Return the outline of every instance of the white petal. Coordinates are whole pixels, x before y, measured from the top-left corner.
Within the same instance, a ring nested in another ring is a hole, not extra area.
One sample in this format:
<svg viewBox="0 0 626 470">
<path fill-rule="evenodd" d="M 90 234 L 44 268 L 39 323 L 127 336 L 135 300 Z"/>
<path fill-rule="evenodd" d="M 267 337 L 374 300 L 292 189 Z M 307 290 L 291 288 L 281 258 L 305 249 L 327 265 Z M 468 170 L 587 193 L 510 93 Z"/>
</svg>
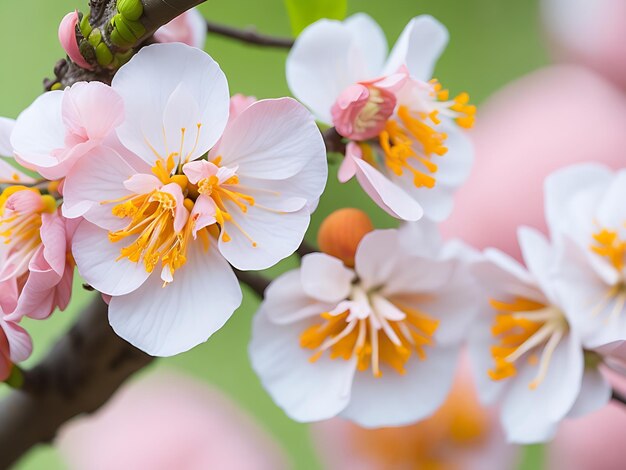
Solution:
<svg viewBox="0 0 626 470">
<path fill-rule="evenodd" d="M 358 276 L 364 289 L 377 288 L 386 284 L 389 278 L 394 272 L 400 255 L 399 251 L 398 234 L 397 230 L 376 230 L 365 235 L 357 248 L 355 259 L 355 269 Z"/>
<path fill-rule="evenodd" d="M 536 280 L 543 293 L 547 296 L 552 303 L 556 303 L 556 294 L 554 291 L 555 265 L 557 257 L 556 247 L 550 245 L 549 241 L 538 231 L 529 227 L 520 227 L 518 230 L 518 239 L 524 261 L 529 271 Z"/>
<path fill-rule="evenodd" d="M 347 298 L 350 292 L 351 287 L 351 283 L 355 277 L 354 271 L 345 267 L 342 262 L 338 259 L 323 253 L 312 253 L 303 257 L 301 263 L 301 279 L 304 292 L 309 296 L 322 301 L 332 303 L 336 303 Z"/>
<path fill-rule="evenodd" d="M 355 422 L 361 426 L 369 428 L 377 427 L 406 425 L 427 417 L 436 411 L 445 400 L 451 387 L 459 352 L 458 348 L 452 347 L 446 348 L 437 347 L 427 350 L 427 358 L 423 361 L 414 356 L 409 359 L 405 366 L 407 374 L 401 375 L 392 369 L 382 366 L 383 377 L 375 378 L 370 370 L 355 373 L 350 403 L 340 415 Z"/>
<path fill-rule="evenodd" d="M 296 41 L 289 54 L 286 65 L 286 74 L 289 87 L 294 96 L 311 109 L 319 120 L 327 124 L 332 124 L 331 108 L 337 98 L 345 88 L 361 80 L 376 78 L 369 75 L 364 58 L 357 45 L 352 31 L 339 21 L 323 19 L 314 23 L 303 30 Z"/>
<path fill-rule="evenodd" d="M 125 182 L 132 177 L 136 177 L 136 171 L 115 151 L 106 147 L 102 147 L 87 154 L 76 163 L 64 181 L 64 201 L 62 208 L 64 217 L 73 218 L 84 216 L 93 223 L 104 228 L 113 229 L 119 229 L 127 224 L 124 220 L 113 216 L 111 211 L 115 203 L 107 204 L 100 204 L 104 201 L 116 201 L 123 197 L 131 195 L 132 191 L 126 188 Z"/>
<path fill-rule="evenodd" d="M 597 367 L 586 367 L 583 376 L 580 392 L 573 406 L 566 417 L 571 418 L 575 418 L 584 416 L 598 410 L 604 406 L 610 401 L 612 393 L 612 386 Z"/>
<path fill-rule="evenodd" d="M 305 321 L 287 325 L 277 325 L 271 322 L 263 308 L 254 316 L 252 337 L 249 347 L 250 360 L 253 368 L 260 378 L 263 385 L 278 406 L 282 408 L 292 419 L 302 422 L 316 421 L 333 417 L 343 410 L 350 400 L 350 392 L 356 365 L 354 360 L 346 361 L 342 359 L 332 360 L 325 355 L 313 363 L 309 360 L 314 351 L 300 347 L 299 338 L 302 333 L 311 323 Z"/>
<path fill-rule="evenodd" d="M 567 219 L 573 194 L 593 188 L 607 188 L 613 174 L 610 169 L 600 164 L 590 163 L 570 166 L 553 173 L 546 178 L 544 185 L 546 220 L 553 235 L 563 230 L 567 230 L 568 226 L 563 224 Z"/>
<path fill-rule="evenodd" d="M 10 142 L 10 137 L 13 130 L 15 124 L 15 120 L 3 117 L 0 117 L 0 156 L 9 157 L 13 155 L 13 149 Z"/>
<path fill-rule="evenodd" d="M 526 363 L 521 363 L 517 374 L 512 380 L 512 384 L 502 405 L 502 422 L 510 440 L 522 443 L 537 442 L 545 439 L 541 431 L 551 427 L 565 417 L 572 407 L 580 391 L 584 364 L 582 346 L 575 336 L 567 334 L 561 341 L 556 348 L 551 358 L 547 375 L 535 390 L 528 387 L 538 373 L 538 365 L 532 366 Z"/>
<path fill-rule="evenodd" d="M 445 142 L 448 152 L 440 158 L 434 159 L 438 167 L 435 177 L 437 181 L 436 185 L 442 185 L 450 188 L 456 188 L 463 184 L 469 176 L 474 162 L 474 148 L 471 140 L 465 130 L 451 123 L 446 123 L 441 126 L 441 132 L 447 133 L 447 138 Z"/>
<path fill-rule="evenodd" d="M 401 34 L 393 48 L 384 70 L 384 76 L 395 72 L 403 65 L 407 66 L 412 77 L 426 82 L 432 78 L 435 65 L 446 46 L 448 41 L 448 33 L 445 27 L 431 16 L 427 15 L 422 15 L 412 19 L 407 25 Z"/>
<path fill-rule="evenodd" d="M 456 260 L 445 260 L 431 259 L 424 257 L 419 257 L 400 254 L 381 291 L 385 295 L 417 294 L 438 295 L 438 290 L 443 288 L 450 281 L 457 266 Z"/>
<path fill-rule="evenodd" d="M 406 222 L 401 225 L 398 230 L 399 234 L 399 241 L 406 253 L 418 256 L 427 256 L 434 257 L 441 251 L 443 244 L 442 238 L 437 224 L 427 219 L 422 219 L 416 222 Z"/>
<path fill-rule="evenodd" d="M 247 270 L 255 270 L 266 269 L 294 253 L 302 241 L 310 220 L 310 214 L 306 207 L 294 212 L 280 212 L 266 209 L 256 206 L 250 206 L 245 214 L 230 200 L 224 203 L 233 220 L 225 222 L 219 241 L 219 249 L 229 262 L 238 269 Z M 224 241 L 224 231 L 230 236 L 230 241 Z"/>
<path fill-rule="evenodd" d="M 488 371 L 493 368 L 494 364 L 493 358 L 490 351 L 490 345 L 494 343 L 494 339 L 490 331 L 492 324 L 493 315 L 488 312 L 479 316 L 472 328 L 468 329 L 468 349 L 471 367 L 474 380 L 480 401 L 485 405 L 493 405 L 506 391 L 510 385 L 510 381 L 494 381 L 489 376 Z"/>
<path fill-rule="evenodd" d="M 264 309 L 265 313 L 270 321 L 277 324 L 286 324 L 295 322 L 309 317 L 321 315 L 324 312 L 331 310 L 334 306 L 333 304 L 324 303 L 310 297 L 304 292 L 301 279 L 300 270 L 296 269 L 288 272 L 280 276 L 273 281 L 265 291 Z"/>
<path fill-rule="evenodd" d="M 205 341 L 214 333 L 222 327 L 241 303 L 242 295 L 238 281 L 231 269 L 212 243 L 208 251 L 204 251 L 201 242 L 195 242 L 190 245 L 186 264 L 175 272 L 173 282 L 165 287 L 157 271 L 137 290 L 127 295 L 112 298 L 109 307 L 109 321 L 117 334 L 135 346 L 149 354 L 156 356 L 171 356 L 188 350 Z"/>
<path fill-rule="evenodd" d="M 317 165 L 322 160 L 326 163 L 326 152 L 322 136 L 312 116 L 301 104 L 290 98 L 263 100 L 255 102 L 238 115 L 227 128 L 216 149 L 212 149 L 211 156 L 222 156 L 222 165 L 231 166 L 238 165 L 238 175 L 273 180 L 280 180 L 294 176 L 309 164 Z"/>
<path fill-rule="evenodd" d="M 19 115 L 11 136 L 11 144 L 16 154 L 17 160 L 25 166 L 32 168 L 34 164 L 39 167 L 51 167 L 57 164 L 58 160 L 50 155 L 53 150 L 60 149 L 65 146 L 65 128 L 61 114 L 61 104 L 63 97 L 63 91 L 51 91 L 39 96 L 34 102 Z"/>
<path fill-rule="evenodd" d="M 366 162 L 360 159 L 353 159 L 357 169 L 357 178 L 361 186 L 377 205 L 391 215 L 397 218 L 408 221 L 417 221 L 424 215 L 424 211 L 420 204 L 408 193 L 401 187 L 388 179 L 382 173 Z"/>
<path fill-rule="evenodd" d="M 626 198 L 626 171 L 620 170 L 612 179 L 610 186 L 608 187 L 597 210 L 597 222 L 603 227 L 616 229 L 623 227 L 626 216 L 626 204 L 623 203 Z"/>
<path fill-rule="evenodd" d="M 117 130 L 118 136 L 124 145 L 149 163 L 153 163 L 157 158 L 150 146 L 164 159 L 172 152 L 179 152 L 181 144 L 180 129 L 167 129 L 167 135 L 175 134 L 179 137 L 174 141 L 165 142 L 163 130 L 164 124 L 181 124 L 173 115 L 166 115 L 166 111 L 181 110 L 191 98 L 199 112 L 198 122 L 202 124 L 198 135 L 197 122 L 190 123 L 184 140 L 193 144 L 198 138 L 193 157 L 209 150 L 219 138 L 228 120 L 229 100 L 228 84 L 219 66 L 209 55 L 198 49 L 179 43 L 149 45 L 143 48 L 115 74 L 112 86 L 123 97 L 126 108 L 126 120 Z"/>
<path fill-rule="evenodd" d="M 344 25 L 350 31 L 367 66 L 367 72 L 372 78 L 380 75 L 387 56 L 387 41 L 381 27 L 368 15 L 364 13 L 356 13 L 345 20 Z"/>
<path fill-rule="evenodd" d="M 143 263 L 132 262 L 125 258 L 119 259 L 121 248 L 132 242 L 131 239 L 113 243 L 109 240 L 107 231 L 87 221 L 83 221 L 77 228 L 73 238 L 72 249 L 80 274 L 89 284 L 102 293 L 114 296 L 126 294 L 133 291 L 143 284 L 150 275 L 146 270 Z"/>
</svg>

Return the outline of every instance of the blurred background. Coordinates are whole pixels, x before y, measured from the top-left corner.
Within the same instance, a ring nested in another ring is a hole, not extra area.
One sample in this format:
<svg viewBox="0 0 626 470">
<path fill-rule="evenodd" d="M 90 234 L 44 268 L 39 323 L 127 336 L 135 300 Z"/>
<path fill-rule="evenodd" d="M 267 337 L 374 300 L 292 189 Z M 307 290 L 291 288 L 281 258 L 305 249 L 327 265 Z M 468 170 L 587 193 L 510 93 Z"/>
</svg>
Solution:
<svg viewBox="0 0 626 470">
<path fill-rule="evenodd" d="M 381 24 L 391 45 L 411 17 L 429 12 L 449 27 L 451 42 L 436 68 L 436 77 L 453 93 L 467 91 L 480 109 L 476 131 L 477 165 L 468 186 L 461 191 L 455 213 L 445 228 L 446 234 L 464 237 L 477 246 L 496 245 L 515 254 L 513 239 L 514 227 L 524 222 L 541 227 L 541 181 L 548 170 L 572 161 L 600 158 L 615 166 L 626 160 L 618 150 L 626 147 L 622 137 L 626 115 L 626 107 L 619 87 L 620 71 L 606 69 L 596 53 L 568 49 L 567 25 L 553 25 L 549 36 L 542 24 L 538 0 L 503 2 L 499 0 L 349 0 L 349 14 L 364 10 Z M 245 291 L 244 304 L 228 323 L 206 343 L 181 356 L 159 360 L 141 375 L 150 375 L 165 369 L 174 382 L 181 373 L 196 385 L 206 383 L 231 399 L 246 423 L 267 445 L 268 453 L 282 454 L 289 468 L 312 470 L 323 467 L 309 427 L 291 421 L 270 401 L 250 367 L 247 355 L 250 321 L 259 302 L 252 292 Z M 72 9 L 86 10 L 86 0 L 0 1 L 1 28 L 0 115 L 14 117 L 42 92 L 42 79 L 52 75 L 53 64 L 64 55 L 57 39 L 57 24 Z M 229 79 L 231 92 L 265 98 L 289 95 L 284 74 L 285 51 L 252 47 L 215 36 L 209 36 L 205 48 L 220 64 Z M 212 21 L 237 26 L 255 25 L 262 33 L 290 36 L 290 25 L 282 0 L 208 0 L 199 10 Z M 368 200 L 355 184 L 338 185 L 335 164 L 329 174 L 329 186 L 315 215 L 307 238 L 313 242 L 321 220 L 336 208 L 350 206 L 365 209 L 379 228 L 393 226 L 394 222 Z M 24 321 L 34 340 L 35 350 L 29 364 L 37 363 L 53 343 L 67 329 L 90 295 L 77 283 L 72 307 L 44 322 Z M 67 469 L 67 460 L 55 446 L 39 446 L 18 464 L 17 469 Z M 553 68 L 542 71 L 501 91 L 507 84 L 555 61 L 553 57 L 584 63 L 600 72 L 608 80 L 581 69 Z M 518 469 L 542 469 L 547 455 L 545 447 L 533 446 L 522 450 Z M 274 275 L 294 266 L 294 260 L 287 260 L 267 274 Z M 553 0 L 553 9 L 543 16 L 559 17 L 559 2 L 567 9 L 567 2 Z M 624 41 L 609 54 L 621 54 L 622 65 L 625 61 Z M 167 414 L 155 424 L 168 428 L 170 418 Z M 598 8 L 609 1 L 588 1 Z M 141 420 L 141 414 L 128 414 L 130 420 Z M 500 466 L 482 466 L 484 470 L 505 468 Z M 119 430 L 131 424 L 118 422 Z M 574 25 L 581 36 L 585 31 Z M 213 439 L 210 429 L 206 439 Z M 484 117 L 481 108 L 486 102 Z M 0 386 L 0 395 L 7 390 Z"/>
</svg>

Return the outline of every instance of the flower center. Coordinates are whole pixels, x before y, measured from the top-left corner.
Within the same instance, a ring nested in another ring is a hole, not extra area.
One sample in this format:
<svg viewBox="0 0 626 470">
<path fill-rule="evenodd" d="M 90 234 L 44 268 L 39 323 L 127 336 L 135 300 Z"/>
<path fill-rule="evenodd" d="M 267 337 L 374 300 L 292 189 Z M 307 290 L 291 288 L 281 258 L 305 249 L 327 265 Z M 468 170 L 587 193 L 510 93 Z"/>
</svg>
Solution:
<svg viewBox="0 0 626 470">
<path fill-rule="evenodd" d="M 42 213 L 54 213 L 57 209 L 56 199 L 49 195 L 42 195 L 38 189 L 21 186 L 11 186 L 3 191 L 0 197 L 0 238 L 3 238 L 6 249 L 0 274 L 1 278 L 24 273 L 30 260 L 41 243 Z"/>
<path fill-rule="evenodd" d="M 607 259 L 614 268 L 619 271 L 623 271 L 626 261 L 626 241 L 621 239 L 618 231 L 606 229 L 602 229 L 593 235 L 593 239 L 595 243 L 590 246 L 591 251 Z"/>
<path fill-rule="evenodd" d="M 516 298 L 510 303 L 490 299 L 490 304 L 498 313 L 495 318 L 491 331 L 494 338 L 499 339 L 499 344 L 491 346 L 491 353 L 495 363 L 494 368 L 487 371 L 492 380 L 502 380 L 517 375 L 517 364 L 525 355 L 530 365 L 539 365 L 539 369 L 535 377 L 529 385 L 531 389 L 537 388 L 546 376 L 553 353 L 561 340 L 568 330 L 568 324 L 563 314 L 558 308 L 523 298 Z M 536 355 L 541 351 L 540 358 Z"/>
<path fill-rule="evenodd" d="M 249 207 L 255 205 L 255 199 L 251 196 L 238 191 L 239 180 L 238 176 L 232 171 L 222 176 L 223 180 L 220 182 L 220 175 L 218 174 L 199 180 L 197 184 L 198 189 L 198 193 L 211 197 L 215 204 L 215 217 L 218 224 L 223 228 L 226 221 L 230 222 L 242 232 L 251 242 L 253 246 L 257 246 L 256 242 L 234 221 L 225 203 L 231 202 L 240 210 L 245 214 Z M 222 231 L 222 240 L 225 242 L 232 240 L 224 228 Z M 217 167 L 221 162 L 221 157 L 217 157 L 213 162 Z"/>
<path fill-rule="evenodd" d="M 300 346 L 315 351 L 309 360 L 314 363 L 328 350 L 331 359 L 356 359 L 358 371 L 365 371 L 371 368 L 375 377 L 383 376 L 379 365 L 386 364 L 400 374 L 406 373 L 404 366 L 414 352 L 422 360 L 426 359 L 425 347 L 434 344 L 433 337 L 439 322 L 421 311 L 392 303 L 378 294 L 372 294 L 364 305 L 363 300 L 343 302 L 334 312 L 325 312 L 320 315 L 320 321 L 306 329 L 300 336 Z M 365 295 L 360 289 L 355 288 L 357 298 Z"/>
</svg>

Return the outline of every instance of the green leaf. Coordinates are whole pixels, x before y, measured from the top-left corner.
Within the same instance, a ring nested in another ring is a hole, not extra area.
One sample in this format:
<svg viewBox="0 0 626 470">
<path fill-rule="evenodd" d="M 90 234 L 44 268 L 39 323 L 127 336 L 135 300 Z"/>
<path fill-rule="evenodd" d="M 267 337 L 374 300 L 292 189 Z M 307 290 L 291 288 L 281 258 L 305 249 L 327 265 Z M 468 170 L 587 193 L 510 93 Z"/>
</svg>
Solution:
<svg viewBox="0 0 626 470">
<path fill-rule="evenodd" d="M 324 18 L 337 19 L 341 20 L 345 18 L 347 11 L 347 0 L 284 0 L 289 16 L 292 28 L 293 34 L 297 36 L 306 26 L 320 19 Z"/>
</svg>

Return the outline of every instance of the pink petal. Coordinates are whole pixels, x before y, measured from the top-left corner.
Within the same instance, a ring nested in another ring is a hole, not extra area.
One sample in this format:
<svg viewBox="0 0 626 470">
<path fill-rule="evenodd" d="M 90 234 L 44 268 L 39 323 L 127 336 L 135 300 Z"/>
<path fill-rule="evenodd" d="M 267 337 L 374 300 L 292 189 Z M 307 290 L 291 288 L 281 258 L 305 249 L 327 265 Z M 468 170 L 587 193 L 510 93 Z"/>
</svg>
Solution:
<svg viewBox="0 0 626 470">
<path fill-rule="evenodd" d="M 195 161 L 185 164 L 183 168 L 183 173 L 188 177 L 189 181 L 193 184 L 197 184 L 200 180 L 205 179 L 217 174 L 219 167 L 212 163 L 204 160 Z"/>
<path fill-rule="evenodd" d="M 411 221 L 418 221 L 423 215 L 423 210 L 417 201 L 402 189 L 391 182 L 381 173 L 363 160 L 355 159 L 354 161 L 357 167 L 357 178 L 361 186 L 377 205 L 394 217 L 404 220 Z"/>
<path fill-rule="evenodd" d="M 338 133 L 353 140 L 366 140 L 377 136 L 384 128 L 396 105 L 396 96 L 388 90 L 372 85 L 354 84 L 345 89 L 337 99 L 331 110 L 334 125 Z M 371 111 L 368 107 L 368 117 L 364 120 L 363 112 L 368 105 L 377 111 L 370 116 Z"/>
<path fill-rule="evenodd" d="M 135 174 L 123 183 L 125 188 L 137 194 L 146 194 L 160 188 L 163 184 L 156 176 L 147 174 Z"/>
<path fill-rule="evenodd" d="M 215 213 L 216 215 L 216 207 L 213 199 L 204 195 L 201 195 L 196 201 L 191 214 L 192 219 L 195 218 L 195 222 L 193 230 L 194 239 L 198 231 L 203 228 L 216 223 Z"/>
<path fill-rule="evenodd" d="M 61 277 L 66 263 L 67 247 L 67 239 L 65 231 L 65 223 L 63 217 L 57 212 L 50 214 L 46 213 L 42 214 L 42 226 L 40 231 L 41 235 L 42 243 L 44 247 L 43 255 L 48 265 Z"/>
<path fill-rule="evenodd" d="M 76 26 L 79 20 L 78 11 L 76 10 L 67 14 L 62 20 L 59 26 L 58 35 L 59 40 L 63 48 L 73 62 L 82 68 L 90 70 L 93 70 L 93 66 L 86 61 L 80 52 L 76 37 Z"/>
<path fill-rule="evenodd" d="M 357 144 L 353 142 L 349 142 L 347 146 L 345 156 L 342 162 L 338 172 L 338 179 L 341 183 L 345 183 L 354 177 L 357 171 L 357 168 L 355 160 L 358 159 L 362 159 L 362 152 L 360 148 Z"/>
<path fill-rule="evenodd" d="M 176 202 L 175 212 L 174 229 L 176 232 L 180 232 L 185 225 L 188 219 L 189 215 L 189 211 L 185 208 L 184 203 L 184 198 L 181 187 L 175 183 L 171 183 L 162 187 L 161 191 L 169 194 L 173 196 Z"/>
</svg>

